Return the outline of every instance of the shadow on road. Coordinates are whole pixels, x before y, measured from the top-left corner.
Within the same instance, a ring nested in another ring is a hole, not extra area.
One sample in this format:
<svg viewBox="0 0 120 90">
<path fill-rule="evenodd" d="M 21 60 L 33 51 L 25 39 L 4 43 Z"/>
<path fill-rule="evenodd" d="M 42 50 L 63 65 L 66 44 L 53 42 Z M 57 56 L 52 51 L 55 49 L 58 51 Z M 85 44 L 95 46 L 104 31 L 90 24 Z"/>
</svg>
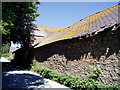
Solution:
<svg viewBox="0 0 120 90">
<path fill-rule="evenodd" d="M 44 84 L 43 78 L 38 76 L 27 74 L 5 74 L 3 77 L 3 88 L 26 88 L 32 86 L 39 86 Z"/>
<path fill-rule="evenodd" d="M 2 87 L 3 89 L 1 90 L 10 90 L 11 87 L 11 90 L 18 90 L 14 88 L 29 88 L 34 86 L 35 87 L 42 85 L 44 85 L 44 79 L 41 77 L 30 73 L 30 71 L 26 71 L 22 68 L 13 66 L 11 63 L 3 63 L 2 68 Z M 27 89 L 23 89 L 21 90 L 25 90 Z M 34 89 L 29 89 L 32 90 Z"/>
</svg>

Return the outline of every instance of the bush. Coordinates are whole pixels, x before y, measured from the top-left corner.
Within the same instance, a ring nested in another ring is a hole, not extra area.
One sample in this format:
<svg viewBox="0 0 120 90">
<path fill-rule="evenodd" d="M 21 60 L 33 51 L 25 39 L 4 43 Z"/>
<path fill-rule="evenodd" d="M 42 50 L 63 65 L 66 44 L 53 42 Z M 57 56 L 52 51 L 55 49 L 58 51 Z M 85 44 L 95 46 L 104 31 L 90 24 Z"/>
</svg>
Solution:
<svg viewBox="0 0 120 90">
<path fill-rule="evenodd" d="M 117 90 L 118 88 L 118 84 L 108 85 L 104 84 L 100 82 L 96 81 L 97 75 L 98 77 L 101 72 L 99 69 L 95 69 L 97 70 L 87 78 L 83 80 L 81 78 L 73 76 L 74 75 L 70 75 L 66 73 L 60 73 L 46 68 L 34 66 L 33 68 L 32 66 L 32 71 L 36 72 L 43 76 L 44 78 L 48 78 L 49 79 L 57 82 L 71 88 L 72 89 L 76 90 L 80 90 L 82 88 L 91 88 L 92 90 L 102 88 L 111 88 L 111 89 L 113 88 Z"/>
</svg>

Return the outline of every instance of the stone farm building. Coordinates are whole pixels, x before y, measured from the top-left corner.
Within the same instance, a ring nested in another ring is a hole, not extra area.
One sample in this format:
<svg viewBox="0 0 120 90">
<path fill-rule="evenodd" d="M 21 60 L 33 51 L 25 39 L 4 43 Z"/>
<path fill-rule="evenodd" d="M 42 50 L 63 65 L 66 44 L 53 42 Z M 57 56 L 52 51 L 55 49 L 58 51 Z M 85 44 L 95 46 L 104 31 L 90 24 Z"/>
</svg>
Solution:
<svg viewBox="0 0 120 90">
<path fill-rule="evenodd" d="M 104 71 L 103 72 L 99 79 L 101 82 L 109 84 L 118 82 L 118 78 L 120 74 L 117 69 L 120 68 L 118 64 L 118 62 L 120 59 L 120 22 L 118 18 L 119 16 L 119 10 L 120 6 L 119 4 L 89 16 L 79 21 L 71 26 L 64 28 L 56 28 L 44 26 L 36 25 L 37 26 L 32 26 L 32 29 L 30 35 L 31 35 L 30 40 L 28 52 L 29 53 L 25 54 L 19 51 L 24 51 L 25 49 L 18 50 L 16 53 L 15 59 L 18 58 L 20 59 L 20 56 L 24 56 L 26 59 L 26 61 L 22 59 L 20 61 L 16 61 L 23 66 L 24 62 L 29 63 L 31 58 L 35 57 L 38 62 L 38 66 L 39 65 L 61 72 L 65 72 L 78 76 L 85 76 L 89 74 L 86 70 L 88 69 L 86 68 L 90 66 L 94 67 L 98 67 L 100 68 Z"/>
</svg>

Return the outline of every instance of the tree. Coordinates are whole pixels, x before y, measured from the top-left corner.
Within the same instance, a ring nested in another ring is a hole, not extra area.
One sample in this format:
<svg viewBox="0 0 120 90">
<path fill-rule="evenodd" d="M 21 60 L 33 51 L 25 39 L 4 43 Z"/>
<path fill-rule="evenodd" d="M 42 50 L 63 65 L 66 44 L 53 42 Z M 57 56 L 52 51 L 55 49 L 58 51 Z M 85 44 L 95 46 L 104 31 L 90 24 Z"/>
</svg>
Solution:
<svg viewBox="0 0 120 90">
<path fill-rule="evenodd" d="M 25 43 L 27 33 L 28 35 L 28 30 L 27 28 L 28 26 L 33 24 L 33 21 L 35 21 L 35 18 L 39 16 L 38 12 L 37 14 L 38 5 L 41 3 L 37 2 L 3 2 L 2 5 L 2 27 L 3 25 L 2 30 L 2 44 L 6 44 L 7 42 L 9 45 L 12 40 L 13 42 L 14 43 L 21 43 L 19 44 L 24 45 Z"/>
</svg>

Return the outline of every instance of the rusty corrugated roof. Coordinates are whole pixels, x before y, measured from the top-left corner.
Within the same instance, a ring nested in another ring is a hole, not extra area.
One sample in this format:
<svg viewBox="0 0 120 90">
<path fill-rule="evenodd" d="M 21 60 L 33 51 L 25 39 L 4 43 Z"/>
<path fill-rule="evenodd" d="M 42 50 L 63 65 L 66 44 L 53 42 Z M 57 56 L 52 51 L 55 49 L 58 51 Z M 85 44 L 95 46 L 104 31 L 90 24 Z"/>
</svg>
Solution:
<svg viewBox="0 0 120 90">
<path fill-rule="evenodd" d="M 118 22 L 118 10 L 120 6 L 120 5 L 116 5 L 114 6 L 109 8 L 102 11 L 98 12 L 83 19 L 74 24 L 67 28 L 55 28 L 43 26 L 39 26 L 38 24 L 37 28 L 38 26 L 39 31 L 34 32 L 36 33 L 40 33 L 38 34 L 41 35 L 43 34 L 43 37 L 36 37 L 36 39 L 33 44 L 32 46 L 34 46 L 36 48 L 47 44 L 61 40 L 69 39 L 82 36 L 89 34 L 92 34 L 94 32 L 100 32 L 104 30 L 106 29 L 104 28 L 108 28 L 116 24 L 119 24 L 120 22 Z"/>
</svg>

